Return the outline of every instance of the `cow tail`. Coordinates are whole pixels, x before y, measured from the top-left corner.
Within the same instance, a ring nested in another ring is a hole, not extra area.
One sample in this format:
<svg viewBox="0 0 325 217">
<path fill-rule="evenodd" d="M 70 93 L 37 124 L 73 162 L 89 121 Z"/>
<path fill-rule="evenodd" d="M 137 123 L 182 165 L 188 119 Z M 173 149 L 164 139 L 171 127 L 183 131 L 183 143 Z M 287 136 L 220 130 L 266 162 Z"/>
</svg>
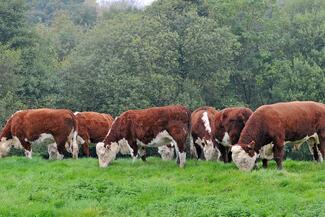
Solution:
<svg viewBox="0 0 325 217">
<path fill-rule="evenodd" d="M 186 113 L 187 111 L 188 121 L 188 131 L 187 140 L 187 144 L 191 144 L 192 137 L 191 133 L 192 131 L 191 116 L 191 112 L 188 108 L 187 110 Z M 190 146 L 191 145 L 187 146 L 190 147 Z"/>
<path fill-rule="evenodd" d="M 72 153 L 74 158 L 78 158 L 79 148 L 77 143 L 78 129 L 78 125 L 76 117 L 72 112 L 73 127 L 73 131 L 72 144 Z"/>
</svg>

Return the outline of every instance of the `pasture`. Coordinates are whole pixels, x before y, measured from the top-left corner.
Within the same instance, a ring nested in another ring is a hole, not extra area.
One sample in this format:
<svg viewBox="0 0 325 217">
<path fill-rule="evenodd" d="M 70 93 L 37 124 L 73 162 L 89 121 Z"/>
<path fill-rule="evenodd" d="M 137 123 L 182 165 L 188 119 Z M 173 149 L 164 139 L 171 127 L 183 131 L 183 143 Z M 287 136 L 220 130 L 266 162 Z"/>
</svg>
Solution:
<svg viewBox="0 0 325 217">
<path fill-rule="evenodd" d="M 185 169 L 178 168 L 174 161 L 164 162 L 155 157 L 150 157 L 147 162 L 137 161 L 133 163 L 130 158 L 118 159 L 105 169 L 99 168 L 97 159 L 91 158 L 83 158 L 78 160 L 68 159 L 60 161 L 49 161 L 36 156 L 31 160 L 21 157 L 14 156 L 0 159 L 0 216 L 128 216 L 288 216 L 325 216 L 325 164 L 317 164 L 312 162 L 288 160 L 284 162 L 284 171 L 276 171 L 273 161 L 267 170 L 260 169 L 249 173 L 239 171 L 233 164 L 188 160 Z"/>
</svg>

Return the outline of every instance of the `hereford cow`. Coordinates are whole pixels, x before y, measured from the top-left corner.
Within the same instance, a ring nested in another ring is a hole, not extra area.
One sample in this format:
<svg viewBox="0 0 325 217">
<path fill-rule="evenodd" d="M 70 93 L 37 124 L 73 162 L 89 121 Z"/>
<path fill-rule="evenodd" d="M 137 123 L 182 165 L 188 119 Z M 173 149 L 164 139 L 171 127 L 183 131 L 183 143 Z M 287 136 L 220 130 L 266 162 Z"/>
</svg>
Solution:
<svg viewBox="0 0 325 217">
<path fill-rule="evenodd" d="M 7 155 L 8 152 L 11 146 L 24 148 L 26 157 L 31 158 L 32 156 L 31 142 L 44 140 L 48 138 L 52 139 L 56 142 L 60 157 L 62 159 L 66 143 L 68 143 L 74 158 L 78 158 L 78 147 L 76 142 L 77 132 L 77 123 L 73 113 L 69 110 L 61 109 L 28 109 L 30 110 L 19 111 L 10 117 L 0 135 L 0 157 Z"/>
<path fill-rule="evenodd" d="M 219 160 L 221 154 L 215 137 L 216 133 L 216 120 L 220 118 L 221 113 L 212 107 L 208 107 L 204 106 L 206 107 L 201 107 L 197 109 L 192 113 L 191 118 L 191 125 L 192 129 L 191 134 L 192 134 L 191 145 L 191 154 L 197 158 L 202 158 L 202 154 L 206 160 Z"/>
<path fill-rule="evenodd" d="M 100 113 L 94 112 L 76 112 L 75 115 L 77 120 L 78 126 L 78 135 L 77 140 L 78 144 L 82 145 L 83 149 L 83 152 L 88 158 L 90 154 L 89 151 L 89 143 L 95 143 L 102 142 L 105 138 L 108 132 L 111 127 L 113 122 L 113 118 L 111 115 L 107 114 Z"/>
<path fill-rule="evenodd" d="M 317 134 L 317 138 L 313 144 L 312 148 L 314 153 L 314 159 L 321 162 L 325 154 L 325 105 L 323 104 L 309 101 L 305 102 L 299 102 L 278 103 L 270 105 L 265 105 L 258 108 L 252 115 L 247 122 L 241 134 L 237 145 L 232 146 L 232 157 L 237 167 L 243 170 L 250 170 L 254 167 L 255 161 L 262 147 L 268 144 L 273 144 L 273 153 L 278 169 L 282 169 L 282 162 L 284 155 L 284 146 L 287 142 L 300 143 L 309 140 L 311 137 L 316 138 L 315 134 Z"/>
<path fill-rule="evenodd" d="M 232 145 L 237 143 L 241 132 L 250 116 L 251 116 L 253 112 L 251 109 L 243 107 L 232 107 L 230 108 L 226 108 L 221 111 L 221 115 L 217 116 L 217 121 L 215 133 L 216 135 L 216 139 L 220 145 L 219 146 L 220 151 L 223 159 L 225 163 L 231 161 L 231 152 L 230 152 Z"/>
<path fill-rule="evenodd" d="M 175 150 L 174 146 L 170 145 L 165 145 L 163 146 L 159 146 L 158 148 L 158 152 L 161 156 L 162 160 L 168 161 L 169 160 L 173 160 L 174 156 Z"/>
<path fill-rule="evenodd" d="M 180 165 L 180 167 L 184 167 L 186 158 L 185 147 L 186 140 L 190 129 L 190 111 L 186 108 L 179 105 L 173 106 L 157 107 L 140 110 L 130 110 L 123 113 L 115 119 L 109 132 L 103 142 L 97 144 L 96 147 L 100 167 L 107 167 L 110 162 L 115 159 L 116 155 L 119 150 L 122 154 L 129 153 L 134 159 L 138 154 L 145 162 L 145 147 L 160 146 L 170 144 L 174 145 L 177 155 L 177 161 Z"/>
</svg>

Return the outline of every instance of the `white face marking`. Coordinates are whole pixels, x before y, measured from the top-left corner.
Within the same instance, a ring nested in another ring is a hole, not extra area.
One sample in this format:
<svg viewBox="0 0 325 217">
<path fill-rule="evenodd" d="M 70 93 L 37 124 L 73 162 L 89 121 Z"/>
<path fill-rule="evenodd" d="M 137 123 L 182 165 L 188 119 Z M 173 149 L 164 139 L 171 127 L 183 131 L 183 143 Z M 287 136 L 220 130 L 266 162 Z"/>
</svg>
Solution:
<svg viewBox="0 0 325 217">
<path fill-rule="evenodd" d="M 18 137 L 14 136 L 12 140 L 12 144 L 11 145 L 15 147 L 13 148 L 19 149 L 23 149 L 23 146 L 22 146 L 20 141 Z"/>
<path fill-rule="evenodd" d="M 190 140 L 190 150 L 191 156 L 192 156 L 197 159 L 198 158 L 198 154 L 193 141 L 193 137 L 191 135 Z"/>
<path fill-rule="evenodd" d="M 251 157 L 246 153 L 242 147 L 238 145 L 234 145 L 231 149 L 232 153 L 232 158 L 237 167 L 241 170 L 247 171 L 251 171 L 253 168 L 255 164 L 257 156 L 257 155 L 255 152 L 253 157 Z"/>
<path fill-rule="evenodd" d="M 8 153 L 12 145 L 12 139 L 7 140 L 7 138 L 6 137 L 2 137 L 1 139 L 0 146 L 0 158 L 5 157 Z"/>
<path fill-rule="evenodd" d="M 62 160 L 64 156 L 65 155 L 61 155 L 58 151 L 57 149 L 57 145 L 56 143 L 52 143 L 48 145 L 48 148 L 49 160 Z"/>
<path fill-rule="evenodd" d="M 25 149 L 24 153 L 25 151 L 25 156 L 30 159 L 32 159 L 32 150 L 29 151 Z"/>
<path fill-rule="evenodd" d="M 224 136 L 221 142 L 222 145 L 226 147 L 231 147 L 232 145 L 230 139 L 230 137 L 228 133 L 229 132 L 225 132 Z"/>
<path fill-rule="evenodd" d="M 172 160 L 174 157 L 174 152 L 175 154 L 174 147 L 169 147 L 166 145 L 167 146 L 162 146 L 158 147 L 158 152 L 161 156 L 162 160 Z"/>
<path fill-rule="evenodd" d="M 118 154 L 119 149 L 119 145 L 115 142 L 111 143 L 110 147 L 109 149 L 105 147 L 103 142 L 99 142 L 101 143 L 97 143 L 96 147 L 96 151 L 98 158 L 99 162 L 99 166 L 103 168 L 103 167 L 107 167 L 109 163 L 115 159 L 117 152 Z"/>
<path fill-rule="evenodd" d="M 204 112 L 201 119 L 202 119 L 204 125 L 207 132 L 210 133 L 211 133 L 211 128 L 208 116 L 208 113 L 206 112 Z"/>
<path fill-rule="evenodd" d="M 77 143 L 78 145 L 86 143 L 85 142 L 85 140 L 81 137 L 78 135 L 77 138 Z M 90 143 L 89 140 L 88 143 Z"/>
<path fill-rule="evenodd" d="M 118 141 L 119 149 L 120 153 L 124 155 L 130 154 L 132 158 L 133 157 L 135 156 L 135 155 L 133 150 L 126 139 L 124 138 Z"/>
<path fill-rule="evenodd" d="M 219 152 L 218 148 L 215 148 L 214 145 L 211 140 L 207 140 L 205 146 L 203 148 L 204 156 L 207 161 L 214 160 L 219 160 L 219 159 L 221 155 L 220 150 Z"/>
<path fill-rule="evenodd" d="M 74 115 L 76 115 L 80 113 L 81 112 L 74 112 Z"/>
<path fill-rule="evenodd" d="M 273 143 L 269 143 L 271 144 L 268 144 L 262 147 L 260 150 L 259 158 L 262 159 L 272 160 L 274 158 L 273 149 L 273 145 L 274 147 Z"/>
</svg>

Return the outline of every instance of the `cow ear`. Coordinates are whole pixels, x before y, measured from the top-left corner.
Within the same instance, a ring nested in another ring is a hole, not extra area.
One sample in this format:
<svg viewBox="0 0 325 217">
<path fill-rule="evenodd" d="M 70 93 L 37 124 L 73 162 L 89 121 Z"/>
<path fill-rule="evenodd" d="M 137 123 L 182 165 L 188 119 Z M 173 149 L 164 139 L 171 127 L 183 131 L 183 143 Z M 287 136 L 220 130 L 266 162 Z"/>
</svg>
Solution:
<svg viewBox="0 0 325 217">
<path fill-rule="evenodd" d="M 247 146 L 248 148 L 254 150 L 255 148 L 255 141 L 251 141 Z"/>
</svg>

